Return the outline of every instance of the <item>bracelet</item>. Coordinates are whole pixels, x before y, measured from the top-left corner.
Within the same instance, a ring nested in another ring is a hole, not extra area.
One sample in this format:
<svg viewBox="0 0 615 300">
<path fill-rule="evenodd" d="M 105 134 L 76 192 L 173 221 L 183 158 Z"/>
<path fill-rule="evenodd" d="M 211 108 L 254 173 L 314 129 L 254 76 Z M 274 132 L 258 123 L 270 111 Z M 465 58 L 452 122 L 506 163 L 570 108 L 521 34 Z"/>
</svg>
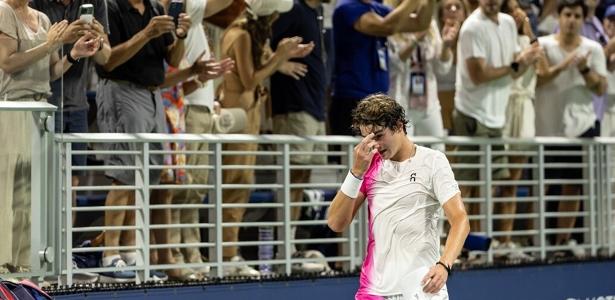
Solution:
<svg viewBox="0 0 615 300">
<path fill-rule="evenodd" d="M 71 55 L 69 51 L 66 56 L 67 57 L 67 61 L 72 64 L 77 64 L 79 61 L 79 59 L 76 59 L 71 56 Z"/>
<path fill-rule="evenodd" d="M 187 38 L 187 33 L 181 36 L 176 34 L 176 36 L 179 40 L 183 40 Z"/>
<path fill-rule="evenodd" d="M 355 199 L 358 195 L 360 191 L 360 188 L 363 182 L 363 180 L 357 177 L 350 171 L 349 171 L 340 189 L 340 191 L 350 198 Z"/>
<path fill-rule="evenodd" d="M 452 273 L 451 267 L 448 266 L 444 263 L 440 261 L 439 260 L 436 264 L 436 265 L 440 265 L 444 267 L 447 272 L 448 276 L 451 276 L 451 271 Z"/>
</svg>

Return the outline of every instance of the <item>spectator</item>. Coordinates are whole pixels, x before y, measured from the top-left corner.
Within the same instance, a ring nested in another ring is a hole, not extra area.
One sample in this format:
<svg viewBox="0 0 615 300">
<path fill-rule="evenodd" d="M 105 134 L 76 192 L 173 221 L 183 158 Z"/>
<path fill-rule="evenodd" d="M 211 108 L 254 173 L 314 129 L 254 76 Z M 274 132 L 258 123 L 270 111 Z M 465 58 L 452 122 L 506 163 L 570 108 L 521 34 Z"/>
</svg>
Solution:
<svg viewBox="0 0 615 300">
<path fill-rule="evenodd" d="M 523 74 L 529 65 L 534 61 L 538 48 L 532 48 L 521 51 L 517 43 L 518 37 L 516 24 L 511 16 L 500 13 L 500 3 L 496 0 L 479 0 L 480 7 L 473 12 L 462 25 L 458 43 L 457 54 L 458 67 L 456 85 L 454 121 L 453 127 L 456 135 L 464 136 L 497 138 L 502 137 L 502 129 L 505 123 L 505 114 L 513 77 L 516 78 Z M 456 179 L 461 180 L 475 181 L 479 180 L 479 169 L 462 169 L 456 171 Z M 479 194 L 476 186 L 461 186 L 462 198 L 470 198 Z M 478 156 L 461 156 L 456 158 L 459 163 L 477 165 L 480 160 Z M 506 168 L 494 168 L 493 179 L 507 179 L 510 174 Z M 469 206 L 469 215 L 480 215 L 480 206 L 472 202 Z M 461 151 L 478 151 L 480 147 L 472 145 L 462 145 L 457 148 Z M 480 231 L 480 220 L 474 220 L 470 222 L 472 231 Z M 499 164 L 506 163 L 507 159 L 503 156 L 494 156 L 494 162 Z M 494 151 L 503 151 L 503 146 L 492 146 Z"/>
<path fill-rule="evenodd" d="M 446 25 L 443 29 L 443 37 L 441 37 L 436 22 L 432 21 L 430 29 L 421 32 L 397 34 L 389 37 L 390 77 L 390 84 L 389 93 L 392 98 L 396 99 L 405 110 L 410 122 L 406 130 L 410 136 L 430 136 L 445 137 L 437 90 L 436 74 L 445 74 L 450 70 L 453 58 L 451 48 L 457 37 L 457 28 L 453 25 Z"/>
<path fill-rule="evenodd" d="M 203 19 L 213 15 L 230 5 L 231 0 L 186 0 L 186 13 L 194 20 L 185 41 L 186 53 L 185 57 L 187 64 L 192 65 L 199 61 L 205 62 L 207 71 L 191 78 L 182 84 L 182 88 L 185 95 L 183 99 L 185 104 L 185 133 L 206 134 L 213 132 L 214 88 L 211 79 L 221 75 L 234 66 L 232 60 L 228 59 L 219 63 L 215 61 L 210 49 L 202 21 Z M 202 204 L 207 190 L 202 189 L 181 189 L 173 192 L 173 204 Z M 181 243 L 192 244 L 201 243 L 200 228 L 195 226 L 191 228 L 171 229 L 171 244 L 177 244 Z M 203 263 L 199 247 L 172 248 L 174 259 L 179 263 Z M 172 223 L 199 224 L 199 209 L 172 209 Z M 208 169 L 189 169 L 185 171 L 191 184 L 208 184 Z M 188 165 L 197 166 L 204 166 L 209 164 L 209 154 L 191 154 L 186 157 Z M 202 267 L 189 270 L 183 270 L 182 275 L 183 279 L 192 279 L 201 277 L 209 272 L 209 267 Z M 206 143 L 188 143 L 185 149 L 189 151 L 206 151 L 210 146 Z M 209 75 L 208 71 L 214 72 Z"/>
<path fill-rule="evenodd" d="M 351 124 L 351 113 L 360 99 L 374 93 L 387 93 L 389 86 L 387 37 L 397 32 L 416 32 L 428 29 L 431 21 L 434 1 L 428 0 L 424 6 L 416 7 L 422 2 L 411 0 L 405 0 L 393 10 L 375 0 L 339 0 L 333 16 L 334 39 L 335 53 L 335 78 L 333 96 L 329 118 L 331 133 L 337 135 L 352 135 Z"/>
<path fill-rule="evenodd" d="M 56 51 L 62 44 L 63 36 L 68 26 L 68 21 L 62 21 L 51 25 L 48 17 L 41 12 L 28 7 L 28 0 L 6 0 L 0 2 L 0 98 L 4 101 L 40 101 L 48 98 L 51 94 L 49 81 L 57 79 L 72 66 L 71 61 L 92 56 L 100 46 L 100 40 L 88 32 L 78 39 L 71 51 L 61 58 Z M 30 137 L 37 126 L 30 112 L 0 112 L 0 139 L 11 142 L 0 147 L 0 219 L 0 232 L 4 241 L 0 247 L 0 272 L 28 272 L 30 267 L 30 215 L 31 193 L 30 188 L 31 146 Z"/>
<path fill-rule="evenodd" d="M 506 121 L 503 131 L 503 136 L 510 138 L 535 138 L 535 113 L 534 104 L 535 98 L 536 76 L 535 67 L 530 65 L 521 77 L 516 78 L 512 83 L 509 100 L 506 109 Z M 530 43 L 535 40 L 529 19 L 516 0 L 508 0 L 502 3 L 502 12 L 513 17 L 518 31 L 518 43 L 522 51 L 536 46 Z M 505 256 L 511 259 L 531 259 L 528 255 L 518 250 L 518 245 L 513 242 L 510 235 L 498 236 L 498 246 L 493 248 L 506 249 L 508 253 L 499 253 L 498 256 Z M 517 181 L 522 178 L 522 168 L 511 166 L 528 163 L 528 156 L 521 156 L 516 155 L 508 157 L 510 165 L 510 180 Z M 499 220 L 497 230 L 503 232 L 513 232 L 515 218 L 505 218 Z M 515 215 L 517 207 L 515 201 L 496 204 L 502 207 L 498 210 L 505 215 Z M 517 185 L 508 185 L 501 187 L 501 196 L 505 198 L 515 198 L 517 194 Z M 535 147 L 516 144 L 512 144 L 508 149 L 515 151 L 533 151 Z"/>
<path fill-rule="evenodd" d="M 438 92 L 438 98 L 440 102 L 443 126 L 447 134 L 452 133 L 452 115 L 454 108 L 455 80 L 456 72 L 456 54 L 458 35 L 457 35 L 451 47 L 453 58 L 452 66 L 446 74 L 440 74 L 436 73 Z M 440 22 L 439 27 L 441 31 L 447 26 L 447 28 L 455 27 L 458 31 L 467 16 L 467 9 L 461 0 L 446 0 L 441 2 L 438 11 L 438 19 Z"/>
<path fill-rule="evenodd" d="M 156 2 L 145 0 L 132 1 L 124 0 L 109 0 L 108 5 L 110 34 L 109 38 L 112 48 L 112 54 L 106 65 L 96 67 L 101 78 L 97 89 L 98 123 L 101 132 L 118 133 L 162 133 L 166 132 L 162 101 L 159 87 L 164 81 L 165 75 L 164 62 L 177 67 L 184 56 L 184 39 L 191 23 L 188 15 L 180 14 L 177 28 L 172 17 L 164 15 L 164 7 Z M 134 280 L 135 275 L 134 271 L 127 271 L 121 268 L 136 263 L 136 255 L 130 252 L 121 253 L 117 250 L 104 250 L 101 263 L 103 267 L 116 267 L 118 271 L 101 273 L 100 282 L 125 282 Z M 134 244 L 134 231 L 107 230 L 104 234 L 105 247 L 129 246 Z M 113 210 L 105 212 L 105 226 L 134 225 L 134 211 Z M 134 205 L 134 192 L 129 190 L 112 190 L 107 194 L 106 206 L 119 206 Z M 114 186 L 135 185 L 134 170 L 107 170 L 106 175 L 112 179 Z M 123 166 L 135 164 L 134 156 L 113 154 L 105 157 L 105 165 Z M 149 255 L 153 263 L 174 264 L 170 249 L 158 249 Z M 152 224 L 170 224 L 170 209 L 157 209 L 152 211 Z M 150 202 L 154 204 L 170 204 L 169 199 L 162 190 L 152 190 Z M 168 229 L 154 230 L 151 240 L 155 243 L 168 244 Z M 115 143 L 106 145 L 110 151 L 136 150 L 135 144 L 127 143 Z M 162 155 L 150 155 L 150 165 L 162 165 Z M 152 184 L 159 183 L 160 171 L 152 171 L 149 177 Z M 150 143 L 150 149 L 155 150 L 163 149 L 161 143 Z M 166 276 L 159 272 L 151 272 L 154 277 L 163 278 Z M 167 270 L 172 276 L 179 277 L 178 270 Z"/>
<path fill-rule="evenodd" d="M 248 7 L 244 15 L 230 25 L 224 33 L 222 38 L 221 49 L 222 55 L 233 59 L 236 63 L 236 68 L 224 76 L 222 106 L 226 108 L 231 108 L 235 107 L 245 109 L 247 116 L 247 124 L 242 133 L 247 134 L 258 134 L 261 122 L 260 112 L 267 95 L 262 88 L 262 82 L 277 71 L 287 60 L 297 57 L 302 57 L 310 53 L 315 45 L 311 44 L 300 44 L 301 37 L 286 38 L 280 41 L 275 52 L 271 54 L 267 53 L 266 43 L 270 36 L 272 23 L 278 18 L 279 13 L 287 12 L 292 8 L 293 4 L 292 0 L 247 0 Z M 242 165 L 247 167 L 242 170 L 223 170 L 223 184 L 254 184 L 254 170 L 248 166 L 255 164 L 255 156 L 248 154 L 242 155 L 224 155 L 222 164 L 229 165 Z M 224 189 L 223 194 L 223 203 L 245 203 L 249 201 L 250 193 L 249 189 Z M 230 266 L 224 270 L 225 275 L 260 276 L 260 272 L 247 265 Z M 243 219 L 245 208 L 227 208 L 223 210 L 223 222 L 240 223 Z M 237 246 L 230 246 L 223 249 L 223 259 L 227 261 L 238 262 L 244 259 L 239 255 Z M 257 145 L 235 143 L 224 145 L 224 151 L 257 151 Z M 223 232 L 223 241 L 228 242 L 236 242 L 238 238 L 239 227 L 224 227 Z"/>
<path fill-rule="evenodd" d="M 615 41 L 609 42 L 609 38 L 605 32 L 601 22 L 596 15 L 596 9 L 601 0 L 586 0 L 585 3 L 587 6 L 587 14 L 584 20 L 581 30 L 581 36 L 597 42 L 602 46 L 606 57 L 608 57 L 615 52 Z M 597 95 L 592 95 L 594 108 L 598 122 L 600 122 L 604 113 L 605 100 L 603 95 Z M 559 32 L 559 27 L 555 30 Z"/>
<path fill-rule="evenodd" d="M 602 95 L 605 91 L 607 74 L 603 49 L 598 43 L 580 35 L 583 21 L 587 16 L 588 8 L 583 0 L 561 0 L 558 5 L 560 32 L 539 38 L 539 43 L 544 49 L 546 56 L 540 60 L 536 96 L 536 114 L 542 116 L 536 119 L 537 136 L 584 137 L 594 137 L 599 135 L 600 130 L 592 103 L 592 94 Z M 549 179 L 583 179 L 583 168 L 565 170 L 547 168 L 544 176 Z M 571 238 L 570 231 L 556 234 L 554 245 L 569 245 L 576 256 L 584 256 L 584 250 L 576 248 L 576 241 Z M 582 157 L 571 155 L 567 156 L 546 156 L 545 163 L 582 163 Z M 558 212 L 578 212 L 580 208 L 580 200 L 565 200 L 558 203 Z M 583 190 L 580 185 L 565 184 L 561 188 L 561 194 L 568 196 L 579 196 Z M 557 228 L 570 229 L 575 226 L 576 216 L 570 217 L 558 217 Z M 583 146 L 549 146 L 546 151 L 581 151 Z"/>
<path fill-rule="evenodd" d="M 601 136 L 606 137 L 611 137 L 615 136 L 615 55 L 607 55 L 607 62 L 608 71 L 607 80 L 607 86 L 605 110 L 601 125 Z M 611 5 L 606 9 L 603 22 L 605 31 L 610 41 L 615 41 L 615 5 Z"/>
<path fill-rule="evenodd" d="M 89 31 L 102 40 L 100 50 L 92 57 L 94 63 L 101 65 L 107 62 L 111 53 L 107 35 L 109 31 L 108 25 L 107 6 L 105 0 L 70 0 L 66 1 L 32 0 L 29 6 L 46 14 L 52 23 L 60 22 L 65 19 L 70 23 L 64 36 L 63 53 L 69 53 L 75 41 L 85 32 Z M 87 133 L 89 124 L 88 117 L 89 106 L 86 95 L 91 63 L 91 59 L 84 59 L 75 62 L 71 68 L 63 75 L 62 79 L 55 80 L 51 84 L 52 95 L 49 99 L 50 103 L 57 106 L 61 110 L 55 114 L 55 131 L 63 133 Z M 94 5 L 93 23 L 89 24 L 85 21 L 79 19 L 80 15 L 79 7 L 86 3 Z M 72 155 L 72 166 L 86 166 L 86 155 Z M 73 170 L 72 186 L 78 186 L 83 172 Z M 86 150 L 87 146 L 85 143 L 72 143 L 72 151 Z M 73 206 L 76 202 L 76 191 L 73 191 Z M 76 214 L 72 213 L 74 222 Z"/>
<path fill-rule="evenodd" d="M 271 100 L 273 119 L 273 133 L 305 136 L 326 135 L 325 124 L 325 101 L 326 75 L 325 67 L 327 57 L 324 44 L 325 39 L 323 9 L 321 0 L 295 0 L 293 7 L 290 11 L 281 15 L 274 25 L 271 43 L 274 47 L 285 38 L 297 36 L 302 38 L 306 42 L 314 43 L 314 50 L 305 57 L 293 59 L 282 64 L 278 72 L 273 74 L 271 78 Z M 291 155 L 291 163 L 301 165 L 326 164 L 325 155 L 316 155 L 302 154 L 300 155 Z M 309 183 L 311 173 L 310 169 L 291 169 L 291 183 Z M 290 144 L 291 151 L 309 152 L 314 151 L 326 151 L 325 144 Z M 303 202 L 303 188 L 296 188 L 291 190 L 291 202 Z M 291 221 L 299 220 L 302 207 L 291 207 Z M 291 238 L 295 237 L 296 226 L 293 226 Z"/>
</svg>

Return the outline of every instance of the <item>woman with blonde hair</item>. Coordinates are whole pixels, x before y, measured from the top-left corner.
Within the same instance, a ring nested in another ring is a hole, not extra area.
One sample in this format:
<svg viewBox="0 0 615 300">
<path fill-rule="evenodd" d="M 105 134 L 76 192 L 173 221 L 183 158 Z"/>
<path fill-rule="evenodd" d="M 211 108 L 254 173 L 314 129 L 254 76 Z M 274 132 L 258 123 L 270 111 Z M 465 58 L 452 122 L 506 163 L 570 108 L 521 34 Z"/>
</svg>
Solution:
<svg viewBox="0 0 615 300">
<path fill-rule="evenodd" d="M 262 85 L 265 80 L 277 71 L 293 74 L 302 73 L 303 65 L 287 62 L 290 58 L 307 56 L 314 47 L 313 43 L 307 44 L 301 44 L 302 39 L 298 37 L 287 38 L 280 41 L 275 52 L 270 51 L 267 44 L 271 36 L 271 26 L 280 13 L 288 12 L 293 6 L 293 0 L 246 0 L 247 8 L 244 14 L 230 25 L 224 33 L 222 38 L 221 47 L 222 57 L 229 57 L 235 61 L 235 69 L 224 75 L 224 80 L 222 84 L 223 96 L 221 100 L 222 108 L 241 108 L 245 110 L 247 115 L 246 128 L 240 133 L 249 134 L 258 134 L 261 122 L 261 110 L 267 95 Z M 256 159 L 254 154 L 223 156 L 223 165 L 243 165 L 244 169 L 224 170 L 223 175 L 223 184 L 254 184 L 254 171 L 250 166 L 255 164 Z M 222 202 L 227 203 L 247 203 L 250 196 L 250 189 L 224 189 Z M 224 208 L 223 213 L 223 222 L 241 223 L 246 208 Z M 258 271 L 246 265 L 225 268 L 224 275 L 255 276 L 261 275 Z M 257 151 L 257 144 L 233 143 L 224 145 L 224 151 Z M 223 248 L 223 260 L 236 262 L 243 260 L 239 254 L 237 246 L 229 246 Z M 236 242 L 238 238 L 239 227 L 224 227 L 223 232 L 223 242 Z"/>
</svg>

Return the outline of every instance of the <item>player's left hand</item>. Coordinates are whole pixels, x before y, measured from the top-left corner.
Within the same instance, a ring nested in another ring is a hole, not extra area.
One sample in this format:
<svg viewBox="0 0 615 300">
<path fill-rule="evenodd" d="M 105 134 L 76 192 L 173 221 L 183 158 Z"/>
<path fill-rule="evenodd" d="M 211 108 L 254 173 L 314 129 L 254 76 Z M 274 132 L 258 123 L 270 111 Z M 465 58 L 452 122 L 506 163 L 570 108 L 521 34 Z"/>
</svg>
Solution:
<svg viewBox="0 0 615 300">
<path fill-rule="evenodd" d="M 446 282 L 448 278 L 448 274 L 446 269 L 438 264 L 431 267 L 429 271 L 426 275 L 421 282 L 421 284 L 425 293 L 436 293 L 440 291 Z"/>
</svg>

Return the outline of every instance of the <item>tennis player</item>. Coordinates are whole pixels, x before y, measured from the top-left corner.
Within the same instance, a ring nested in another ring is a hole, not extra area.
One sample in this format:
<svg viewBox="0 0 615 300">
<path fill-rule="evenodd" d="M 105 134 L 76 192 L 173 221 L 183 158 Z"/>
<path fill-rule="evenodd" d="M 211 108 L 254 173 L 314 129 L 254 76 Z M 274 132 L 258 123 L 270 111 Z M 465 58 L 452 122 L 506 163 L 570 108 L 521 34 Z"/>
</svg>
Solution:
<svg viewBox="0 0 615 300">
<path fill-rule="evenodd" d="M 353 112 L 353 126 L 364 138 L 354 149 L 354 163 L 329 209 L 328 224 L 333 231 L 342 232 L 347 228 L 366 199 L 368 204 L 369 234 L 366 257 L 362 267 L 359 288 L 354 299 L 448 299 L 446 282 L 451 272 L 452 264 L 459 254 L 469 230 L 468 218 L 450 164 L 443 153 L 416 145 L 406 136 L 406 120 L 403 108 L 394 100 L 384 94 L 375 94 L 361 100 Z M 442 255 L 440 255 L 440 238 L 437 224 L 442 207 L 451 226 Z"/>
</svg>

